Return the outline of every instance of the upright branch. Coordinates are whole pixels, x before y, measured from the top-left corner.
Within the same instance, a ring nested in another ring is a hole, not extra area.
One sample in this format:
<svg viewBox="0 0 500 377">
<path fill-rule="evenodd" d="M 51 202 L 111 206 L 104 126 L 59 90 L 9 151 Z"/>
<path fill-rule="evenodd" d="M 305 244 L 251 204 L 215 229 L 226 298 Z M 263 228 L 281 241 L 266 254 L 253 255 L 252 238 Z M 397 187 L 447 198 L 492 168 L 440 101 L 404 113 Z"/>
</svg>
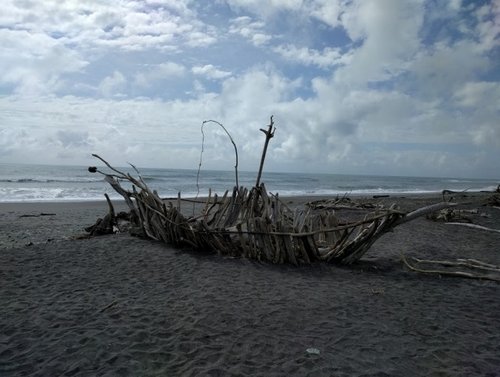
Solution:
<svg viewBox="0 0 500 377">
<path fill-rule="evenodd" d="M 200 160 L 197 175 L 197 183 L 198 195 L 199 193 L 199 178 L 202 162 L 202 158 L 204 150 L 204 141 L 205 137 L 204 132 L 204 125 L 207 123 L 214 123 L 220 126 L 225 132 L 233 145 L 235 152 L 235 175 L 236 187 L 239 187 L 238 172 L 238 152 L 237 147 L 232 137 L 228 131 L 220 122 L 213 120 L 207 120 L 202 122 L 201 130 L 202 136 L 202 144 L 200 156 Z"/>
<path fill-rule="evenodd" d="M 274 135 L 275 129 L 274 125 L 273 116 L 271 116 L 270 119 L 270 123 L 267 130 L 261 129 L 259 130 L 262 131 L 266 136 L 266 138 L 261 158 L 258 174 L 256 182 L 255 187 L 259 186 L 263 168 L 268 146 L 270 140 Z"/>
</svg>

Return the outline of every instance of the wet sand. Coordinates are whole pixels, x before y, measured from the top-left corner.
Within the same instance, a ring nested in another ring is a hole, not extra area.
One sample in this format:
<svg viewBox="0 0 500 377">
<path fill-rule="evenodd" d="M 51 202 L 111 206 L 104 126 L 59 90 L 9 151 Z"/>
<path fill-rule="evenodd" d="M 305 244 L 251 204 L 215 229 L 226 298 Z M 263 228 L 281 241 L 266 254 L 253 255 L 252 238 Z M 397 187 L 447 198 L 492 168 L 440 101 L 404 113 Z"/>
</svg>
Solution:
<svg viewBox="0 0 500 377">
<path fill-rule="evenodd" d="M 74 238 L 107 212 L 105 202 L 87 203 L 0 203 L 0 376 L 373 376 L 443 376 L 500 375 L 500 284 L 496 282 L 420 274 L 408 270 L 400 261 L 400 254 L 429 259 L 474 258 L 500 266 L 500 234 L 420 219 L 401 226 L 381 238 L 357 265 L 346 267 L 319 265 L 298 267 L 264 264 L 247 260 L 226 258 L 202 252 L 180 251 L 159 243 L 122 234 L 83 239 Z M 406 211 L 440 200 L 438 196 L 380 198 L 372 201 L 387 203 L 397 202 Z M 500 230 L 500 209 L 473 205 L 480 211 L 473 218 L 474 223 Z M 285 199 L 290 206 L 305 202 L 312 198 Z M 353 216 L 350 210 L 340 210 L 339 215 Z"/>
</svg>

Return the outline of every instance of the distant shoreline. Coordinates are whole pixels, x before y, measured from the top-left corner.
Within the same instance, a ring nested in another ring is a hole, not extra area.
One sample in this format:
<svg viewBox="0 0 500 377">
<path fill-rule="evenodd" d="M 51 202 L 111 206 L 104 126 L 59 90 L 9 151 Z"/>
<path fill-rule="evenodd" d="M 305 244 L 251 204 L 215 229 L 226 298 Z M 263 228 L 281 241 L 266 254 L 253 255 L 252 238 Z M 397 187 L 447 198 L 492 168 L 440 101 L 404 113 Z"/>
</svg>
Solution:
<svg viewBox="0 0 500 377">
<path fill-rule="evenodd" d="M 280 199 L 284 200 L 303 201 L 306 197 L 309 201 L 334 198 L 350 197 L 360 199 L 374 199 L 391 198 L 395 199 L 402 198 L 429 198 L 442 196 L 442 191 L 436 191 L 434 192 L 417 192 L 383 193 L 366 194 L 364 193 L 354 193 L 332 194 L 282 195 L 278 194 Z M 92 206 L 107 203 L 103 195 L 103 199 L 83 199 L 79 200 L 75 199 L 61 200 L 32 200 L 10 201 L 0 201 L 0 206 L 9 207 L 19 205 L 36 205 L 40 204 L 55 205 L 70 205 L 83 206 L 87 205 Z M 455 196 L 459 195 L 472 196 L 485 195 L 493 193 L 495 191 L 462 191 L 454 192 Z M 204 201 L 208 198 L 207 194 L 202 196 L 181 196 L 181 200 L 186 200 L 186 202 L 194 200 Z M 110 197 L 113 203 L 119 203 L 124 202 L 122 198 Z M 166 201 L 176 201 L 178 197 L 161 197 Z"/>
<path fill-rule="evenodd" d="M 375 195 L 403 196 L 414 195 L 431 195 L 438 194 L 444 189 L 473 192 L 496 189 L 499 181 L 491 179 L 475 179 L 408 177 L 299 173 L 280 173 L 264 172 L 263 180 L 268 192 L 278 194 L 284 197 L 295 197 L 306 196 L 323 197 L 330 196 L 371 197 Z M 100 174 L 92 174 L 80 168 L 44 166 L 40 167 L 25 165 L 20 168 L 0 167 L 0 202 L 60 202 L 103 201 L 105 192 L 119 200 L 119 195 L 106 183 Z M 195 170 L 156 169 L 148 169 L 141 174 L 149 188 L 158 192 L 161 197 L 176 198 L 179 191 L 184 198 L 207 196 L 210 189 L 222 196 L 226 190 L 232 190 L 235 182 L 233 172 L 202 171 L 197 187 L 197 175 Z M 239 172 L 239 184 L 250 189 L 255 183 L 255 173 Z M 129 183 L 125 182 L 123 187 L 129 187 Z"/>
</svg>

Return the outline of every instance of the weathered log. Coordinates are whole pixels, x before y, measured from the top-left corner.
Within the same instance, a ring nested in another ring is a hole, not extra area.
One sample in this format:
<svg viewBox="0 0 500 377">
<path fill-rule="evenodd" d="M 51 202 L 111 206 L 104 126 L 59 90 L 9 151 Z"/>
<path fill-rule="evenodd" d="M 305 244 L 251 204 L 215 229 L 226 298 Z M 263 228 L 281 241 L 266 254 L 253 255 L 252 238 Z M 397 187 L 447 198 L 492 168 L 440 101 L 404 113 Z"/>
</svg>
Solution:
<svg viewBox="0 0 500 377">
<path fill-rule="evenodd" d="M 424 269 L 416 267 L 410 264 L 405 256 L 401 253 L 401 258 L 405 266 L 411 270 L 416 272 L 428 274 L 434 274 L 446 276 L 460 277 L 464 278 L 484 280 L 490 280 L 500 282 L 500 276 L 495 275 L 491 275 L 477 274 L 468 272 L 460 271 L 441 270 L 429 269 Z M 443 261 L 432 261 L 420 260 L 413 258 L 417 263 L 420 262 L 420 263 L 424 262 L 431 263 L 443 264 Z M 472 268 L 478 268 L 476 266 Z M 498 272 L 496 269 L 494 272 Z M 447 262 L 452 263 L 453 262 Z"/>
<path fill-rule="evenodd" d="M 89 236 L 94 236 L 110 234 L 114 233 L 115 231 L 116 218 L 114 208 L 108 195 L 105 193 L 104 195 L 106 199 L 108 206 L 108 212 L 103 219 L 99 218 L 94 225 L 90 226 L 84 229 L 91 235 Z"/>
<path fill-rule="evenodd" d="M 500 230 L 498 229 L 494 229 L 486 227 L 480 225 L 467 223 L 453 222 L 449 222 L 445 224 L 452 225 L 459 225 L 468 227 L 481 230 L 498 233 L 500 233 Z"/>
</svg>

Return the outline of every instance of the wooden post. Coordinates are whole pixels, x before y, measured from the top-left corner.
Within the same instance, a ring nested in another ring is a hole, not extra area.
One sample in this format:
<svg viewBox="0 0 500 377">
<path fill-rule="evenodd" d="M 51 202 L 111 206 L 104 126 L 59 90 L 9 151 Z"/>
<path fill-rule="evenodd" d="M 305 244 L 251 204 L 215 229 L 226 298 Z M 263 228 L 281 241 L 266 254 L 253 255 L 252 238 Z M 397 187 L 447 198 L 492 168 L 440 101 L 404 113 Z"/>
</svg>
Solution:
<svg viewBox="0 0 500 377">
<path fill-rule="evenodd" d="M 256 182 L 255 187 L 259 187 L 261 177 L 264 163 L 267 151 L 268 145 L 270 140 L 274 135 L 275 129 L 274 125 L 273 116 L 271 116 L 270 119 L 270 123 L 267 130 L 261 129 L 259 130 L 262 131 L 266 136 L 266 138 L 261 158 L 260 165 Z"/>
</svg>

